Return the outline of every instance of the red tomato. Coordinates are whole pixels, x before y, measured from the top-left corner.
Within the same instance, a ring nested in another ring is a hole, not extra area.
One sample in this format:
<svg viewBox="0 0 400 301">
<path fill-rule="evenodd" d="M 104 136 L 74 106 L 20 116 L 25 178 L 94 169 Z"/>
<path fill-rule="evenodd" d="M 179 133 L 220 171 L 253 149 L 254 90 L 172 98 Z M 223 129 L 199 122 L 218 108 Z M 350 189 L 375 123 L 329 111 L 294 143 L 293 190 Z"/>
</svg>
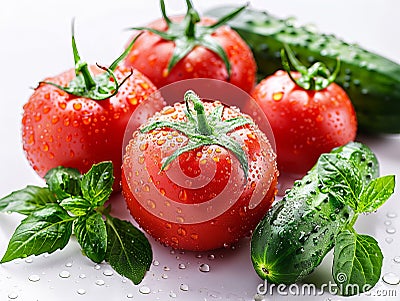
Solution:
<svg viewBox="0 0 400 301">
<path fill-rule="evenodd" d="M 230 245 L 240 238 L 250 233 L 268 210 L 275 196 L 277 173 L 274 151 L 264 133 L 259 130 L 249 117 L 232 108 L 224 106 L 219 102 L 203 102 L 206 119 L 212 130 L 208 132 L 207 127 L 192 127 L 193 124 L 200 124 L 201 114 L 198 110 L 193 119 L 185 113 L 185 103 L 177 103 L 173 106 L 168 106 L 151 118 L 134 133 L 124 155 L 122 181 L 123 194 L 132 215 L 141 227 L 160 242 L 174 248 L 190 250 L 208 250 Z M 241 122 L 233 126 L 230 119 L 236 118 Z M 220 114 L 210 114 L 220 107 Z"/>
<path fill-rule="evenodd" d="M 136 68 L 142 72 L 159 88 L 168 84 L 181 80 L 195 78 L 209 78 L 227 81 L 249 92 L 253 89 L 255 82 L 256 64 L 251 50 L 238 34 L 228 26 L 222 26 L 206 34 L 202 34 L 206 25 L 214 24 L 215 20 L 208 18 L 197 19 L 193 24 L 193 37 L 188 37 L 183 16 L 168 19 L 175 24 L 170 27 L 165 19 L 156 20 L 145 27 L 158 30 L 169 35 L 172 38 L 168 40 L 150 31 L 145 31 L 135 44 L 125 60 L 126 66 Z M 187 41 L 198 43 L 172 67 L 169 72 L 168 66 L 173 54 L 177 50 L 176 45 L 187 45 Z M 230 63 L 230 78 L 225 62 L 214 48 L 221 47 Z M 203 38 L 208 41 L 203 43 Z"/>
<path fill-rule="evenodd" d="M 156 89 L 152 83 L 140 72 L 133 69 L 133 73 L 119 89 L 116 95 L 103 100 L 94 100 L 89 98 L 74 96 L 50 84 L 41 83 L 24 106 L 24 112 L 22 120 L 22 131 L 23 147 L 29 161 L 37 173 L 42 177 L 50 169 L 61 165 L 67 167 L 77 168 L 82 173 L 88 171 L 92 164 L 111 159 L 115 167 L 122 166 L 122 145 L 125 128 L 133 111 L 139 103 L 153 93 Z M 75 78 L 75 70 L 70 70 L 45 80 L 63 86 L 67 86 L 71 80 Z M 114 73 L 119 83 L 130 74 L 131 70 L 124 67 L 117 67 Z M 115 184 L 113 189 L 118 189 L 120 184 L 120 168 L 114 168 Z M 94 65 L 91 69 L 94 74 L 102 71 Z"/>
<path fill-rule="evenodd" d="M 285 71 L 279 71 L 260 82 L 253 91 L 252 95 L 263 110 L 269 121 L 273 131 L 276 143 L 278 167 L 281 173 L 287 173 L 304 174 L 315 164 L 321 153 L 328 152 L 333 148 L 354 140 L 357 129 L 357 123 L 353 106 L 345 91 L 335 83 L 331 83 L 325 88 L 318 91 L 303 89 L 294 82 Z M 291 72 L 293 78 L 299 78 L 299 72 Z"/>
</svg>

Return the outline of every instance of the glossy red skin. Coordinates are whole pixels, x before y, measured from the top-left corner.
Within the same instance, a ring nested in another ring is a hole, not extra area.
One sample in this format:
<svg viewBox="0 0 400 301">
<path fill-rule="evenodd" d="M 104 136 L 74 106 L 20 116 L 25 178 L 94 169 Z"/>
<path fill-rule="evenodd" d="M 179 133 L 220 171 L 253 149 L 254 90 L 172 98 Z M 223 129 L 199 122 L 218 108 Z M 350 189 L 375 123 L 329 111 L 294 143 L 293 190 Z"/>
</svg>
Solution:
<svg viewBox="0 0 400 301">
<path fill-rule="evenodd" d="M 281 174 L 286 173 L 304 175 L 316 162 L 321 153 L 328 152 L 333 148 L 347 143 L 355 139 L 357 131 L 357 122 L 354 109 L 350 100 L 345 92 L 341 87 L 334 83 L 319 91 L 306 91 L 294 83 L 285 71 L 280 70 L 260 82 L 251 94 L 263 110 L 267 117 L 274 133 L 277 151 L 278 168 Z M 300 75 L 296 72 L 292 72 L 294 78 Z"/>
<path fill-rule="evenodd" d="M 104 100 L 98 101 L 69 94 L 49 84 L 40 84 L 25 105 L 22 120 L 22 136 L 23 146 L 27 159 L 38 174 L 43 177 L 49 169 L 59 166 L 76 168 L 82 173 L 88 171 L 93 164 L 103 161 L 111 160 L 114 165 L 114 190 L 120 190 L 122 155 L 122 145 L 125 128 L 132 113 L 140 102 L 156 90 L 155 86 L 140 72 L 133 70 L 133 74 L 129 78 L 120 88 L 116 95 Z M 65 86 L 75 77 L 75 71 L 72 69 L 53 77 L 43 80 Z M 132 71 L 124 67 L 115 70 L 116 79 L 120 82 Z M 101 72 L 98 67 L 92 66 L 91 69 L 94 74 Z"/>
<path fill-rule="evenodd" d="M 214 218 L 200 222 L 186 223 L 179 219 L 179 209 L 175 212 L 171 205 L 166 205 L 162 199 L 159 204 L 155 204 L 161 195 L 180 204 L 201 204 L 220 194 L 227 185 L 229 178 L 233 177 L 235 183 L 243 184 L 243 173 L 236 158 L 228 151 L 222 147 L 214 145 L 201 147 L 183 154 L 170 164 L 167 170 L 178 168 L 189 178 L 194 178 L 205 174 L 215 165 L 215 174 L 207 185 L 200 187 L 189 188 L 179 185 L 168 177 L 166 171 L 160 172 L 163 156 L 157 141 L 162 141 L 164 147 L 170 139 L 174 144 L 169 151 L 173 152 L 187 143 L 187 138 L 181 133 L 167 129 L 153 131 L 146 134 L 135 133 L 128 147 L 124 159 L 122 177 L 122 187 L 124 196 L 131 214 L 142 228 L 162 244 L 178 249 L 204 251 L 228 246 L 244 236 L 249 235 L 270 207 L 276 194 L 277 176 L 275 153 L 270 149 L 260 154 L 262 150 L 267 150 L 265 141 L 260 142 L 250 126 L 238 129 L 243 135 L 236 138 L 243 143 L 250 161 L 250 167 L 248 181 L 237 200 L 230 208 Z M 255 208 L 249 209 L 249 202 L 255 192 L 256 187 L 264 187 L 263 197 Z M 139 191 L 142 199 L 151 200 L 151 208 L 145 203 L 139 201 L 133 190 Z M 258 166 L 265 166 L 262 160 L 271 160 L 267 168 L 263 170 Z M 164 218 L 169 212 L 177 219 L 172 221 Z M 199 216 L 203 214 L 199 208 L 195 209 Z M 266 178 L 256 176 L 265 172 Z M 176 120 L 173 116 L 166 120 Z M 229 203 L 229 199 L 223 201 Z"/>
<path fill-rule="evenodd" d="M 146 31 L 137 39 L 125 61 L 125 66 L 136 68 L 142 72 L 159 88 L 168 84 L 181 80 L 195 78 L 209 78 L 227 81 L 249 93 L 254 88 L 256 72 L 256 64 L 254 58 L 250 49 L 237 33 L 227 26 L 222 26 L 212 34 L 213 38 L 225 49 L 231 65 L 231 76 L 229 82 L 228 75 L 225 65 L 219 56 L 213 52 L 201 46 L 196 47 L 185 57 L 175 65 L 168 75 L 167 66 L 175 47 L 174 42 L 165 40 L 155 34 Z M 163 31 L 167 29 L 165 21 L 161 19 L 150 23 L 147 27 L 153 28 Z M 215 23 L 211 18 L 202 18 L 200 24 L 209 25 Z M 183 17 L 176 17 L 171 20 L 181 20 Z"/>
</svg>

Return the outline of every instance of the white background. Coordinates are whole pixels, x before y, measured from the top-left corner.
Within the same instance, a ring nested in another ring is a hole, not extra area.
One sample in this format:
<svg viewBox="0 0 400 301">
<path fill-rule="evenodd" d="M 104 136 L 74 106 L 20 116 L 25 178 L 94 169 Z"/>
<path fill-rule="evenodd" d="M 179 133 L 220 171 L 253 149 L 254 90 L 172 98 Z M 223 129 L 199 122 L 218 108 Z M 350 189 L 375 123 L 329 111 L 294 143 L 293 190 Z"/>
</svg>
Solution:
<svg viewBox="0 0 400 301">
<path fill-rule="evenodd" d="M 23 154 L 20 134 L 22 107 L 39 81 L 48 76 L 57 74 L 74 66 L 70 43 L 70 24 L 72 17 L 76 18 L 76 38 L 81 57 L 91 63 L 109 64 L 122 50 L 131 34 L 125 28 L 141 25 L 160 17 L 159 4 L 156 0 L 79 1 L 21 0 L 8 1 L 2 0 L 0 8 L 0 197 L 29 184 L 43 185 L 42 180 L 32 171 Z M 0 265 L 0 301 L 14 297 L 18 300 L 117 300 L 252 300 L 261 281 L 253 271 L 249 257 L 249 242 L 246 238 L 233 249 L 205 253 L 175 252 L 156 243 L 150 238 L 153 247 L 154 257 L 160 265 L 153 265 L 140 286 L 135 286 L 115 273 L 107 276 L 110 269 L 105 263 L 97 267 L 81 255 L 77 244 L 73 239 L 64 251 L 47 256 L 39 256 Z M 400 2 L 393 0 L 347 0 L 325 1 L 312 0 L 294 1 L 260 1 L 249 1 L 253 7 L 264 9 L 279 17 L 295 16 L 300 24 L 315 24 L 322 32 L 335 34 L 349 42 L 355 42 L 400 63 L 399 20 Z M 394 213 L 400 216 L 398 187 L 395 194 L 378 212 L 360 219 L 356 226 L 359 232 L 372 234 L 377 238 L 385 256 L 382 274 L 390 272 L 400 275 L 400 265 L 392 259 L 400 254 L 400 217 L 389 218 Z M 381 174 L 400 174 L 400 135 L 386 136 L 361 136 L 356 138 L 366 143 L 376 152 L 381 163 Z M 0 214 L 0 257 L 4 254 L 9 239 L 22 217 L 17 215 Z M 397 290 L 397 297 L 386 297 L 368 296 L 349 298 L 364 300 L 400 300 L 400 286 L 389 286 L 380 281 L 372 294 L 377 294 Z M 309 281 L 330 281 L 330 256 L 310 277 Z M 193 3 L 200 12 L 217 5 L 229 3 L 244 4 L 246 1 L 198 0 Z M 167 10 L 171 15 L 184 12 L 185 0 L 166 0 Z M 122 197 L 115 200 L 115 214 L 129 219 Z M 278 296 L 267 296 L 267 300 L 308 300 L 310 297 Z M 338 300 L 342 298 L 326 294 L 315 297 L 315 300 Z M 203 273 L 198 269 L 201 263 L 209 264 L 211 272 Z M 146 295 L 138 291 L 144 285 L 152 291 Z M 58 274 L 65 270 L 71 275 L 67 278 L 61 278 Z M 395 234 L 386 233 L 386 229 L 399 229 Z M 28 279 L 33 275 L 41 280 L 35 282 Z M 188 286 L 188 291 L 179 288 L 182 283 Z M 97 285 L 96 280 L 104 280 L 104 285 Z M 81 296 L 77 293 L 79 289 L 86 291 Z M 186 269 L 179 269 L 180 262 L 185 265 Z M 213 260 L 207 255 L 215 255 Z"/>
</svg>

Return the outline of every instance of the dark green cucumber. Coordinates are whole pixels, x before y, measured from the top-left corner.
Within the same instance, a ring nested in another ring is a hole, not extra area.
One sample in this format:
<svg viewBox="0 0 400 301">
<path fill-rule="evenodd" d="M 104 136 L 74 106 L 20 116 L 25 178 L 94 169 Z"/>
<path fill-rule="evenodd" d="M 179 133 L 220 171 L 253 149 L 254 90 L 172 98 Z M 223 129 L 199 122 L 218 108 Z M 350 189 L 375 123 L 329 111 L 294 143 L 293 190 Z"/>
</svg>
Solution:
<svg viewBox="0 0 400 301">
<path fill-rule="evenodd" d="M 247 9 L 234 19 L 227 23 L 236 30 L 252 49 L 258 68 L 260 78 L 267 76 L 282 68 L 280 54 L 284 42 L 295 52 L 298 59 L 307 65 L 320 61 L 325 63 L 333 69 L 338 56 L 342 64 L 341 72 L 335 81 L 344 88 L 352 101 L 356 111 L 360 130 L 367 132 L 388 133 L 400 133 L 400 65 L 386 58 L 363 49 L 357 45 L 347 43 L 333 36 L 315 32 L 303 27 L 296 27 L 288 20 L 279 19 L 267 13 L 251 9 Z M 213 17 L 220 17 L 231 11 L 233 7 L 220 7 L 208 11 L 207 15 Z"/>
<path fill-rule="evenodd" d="M 324 257 L 332 248 L 336 237 L 341 230 L 352 220 L 354 213 L 353 209 L 346 205 L 329 193 L 325 187 L 318 178 L 317 163 L 303 179 L 295 182 L 294 187 L 286 193 L 282 200 L 276 202 L 256 228 L 253 234 L 251 242 L 251 257 L 255 270 L 260 277 L 274 283 L 290 284 L 299 281 L 314 270 L 321 262 Z M 351 160 L 358 167 L 364 183 L 368 183 L 372 179 L 379 176 L 378 163 L 375 156 L 368 147 L 359 143 L 350 143 L 331 151 L 346 160 Z"/>
</svg>

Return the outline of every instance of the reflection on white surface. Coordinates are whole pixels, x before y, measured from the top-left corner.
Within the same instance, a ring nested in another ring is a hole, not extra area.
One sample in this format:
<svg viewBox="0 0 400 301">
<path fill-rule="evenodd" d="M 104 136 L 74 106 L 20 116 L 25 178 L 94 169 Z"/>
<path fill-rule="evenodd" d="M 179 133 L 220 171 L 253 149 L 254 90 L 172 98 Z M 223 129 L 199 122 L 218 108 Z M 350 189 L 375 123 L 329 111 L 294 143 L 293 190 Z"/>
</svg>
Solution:
<svg viewBox="0 0 400 301">
<path fill-rule="evenodd" d="M 80 46 L 81 54 L 88 62 L 106 64 L 119 54 L 131 34 L 122 29 L 143 24 L 160 16 L 158 1 L 130 1 L 126 0 L 108 1 L 82 1 L 18 0 L 3 2 L 0 11 L 0 67 L 0 89 L 1 93 L 0 126 L 1 147 L 0 164 L 0 197 L 29 184 L 43 185 L 43 181 L 36 176 L 24 158 L 20 138 L 20 127 L 22 107 L 27 100 L 38 81 L 72 67 L 73 61 L 70 49 L 70 19 L 76 16 L 76 37 Z M 52 254 L 26 258 L 0 265 L 0 300 L 46 301 L 61 300 L 208 300 L 254 300 L 258 285 L 262 282 L 252 269 L 249 253 L 249 238 L 244 239 L 233 248 L 204 253 L 181 252 L 171 250 L 156 243 L 150 238 L 154 253 L 154 261 L 148 273 L 141 284 L 136 286 L 116 273 L 106 264 L 95 264 L 81 254 L 77 243 L 73 238 L 65 249 Z M 278 16 L 296 16 L 299 24 L 313 23 L 328 34 L 333 32 L 350 42 L 356 42 L 400 63 L 400 43 L 398 35 L 397 13 L 400 9 L 400 3 L 394 0 L 376 1 L 371 0 L 335 1 L 272 1 L 256 0 L 250 2 L 254 7 L 263 8 Z M 393 197 L 376 213 L 360 217 L 356 227 L 359 233 L 368 233 L 376 237 L 385 257 L 382 272 L 383 278 L 369 295 L 349 298 L 353 300 L 400 300 L 400 231 L 399 186 Z M 359 140 L 367 144 L 377 154 L 381 167 L 381 174 L 395 174 L 400 178 L 400 135 L 378 136 L 359 136 Z M 9 239 L 23 216 L 0 214 L 0 256 L 4 253 Z M 307 280 L 317 284 L 331 280 L 331 253 Z M 275 294 L 264 298 L 270 300 L 339 300 L 344 299 L 336 296 L 295 296 Z M 229 3 L 242 4 L 246 1 L 233 0 L 193 1 L 201 11 L 214 5 Z M 123 198 L 114 196 L 114 213 L 121 218 L 129 218 Z M 184 0 L 166 0 L 170 13 L 183 12 Z"/>
</svg>

